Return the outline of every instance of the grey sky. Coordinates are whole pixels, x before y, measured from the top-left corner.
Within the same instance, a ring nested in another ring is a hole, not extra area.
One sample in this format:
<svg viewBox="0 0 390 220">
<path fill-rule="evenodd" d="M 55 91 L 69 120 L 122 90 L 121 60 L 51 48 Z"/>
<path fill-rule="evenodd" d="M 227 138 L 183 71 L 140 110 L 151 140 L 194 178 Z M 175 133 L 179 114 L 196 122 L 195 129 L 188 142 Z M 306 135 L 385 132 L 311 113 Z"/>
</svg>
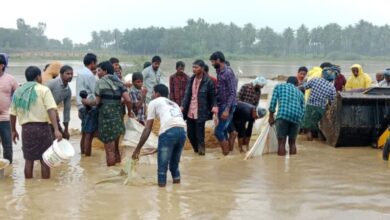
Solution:
<svg viewBox="0 0 390 220">
<path fill-rule="evenodd" d="M 236 0 L 232 1 L 214 0 L 198 0 L 194 1 L 176 0 L 96 0 L 92 1 L 80 0 L 55 1 L 51 0 L 37 0 L 31 1 L 21 0 L 3 1 L 1 7 L 0 27 L 16 28 L 16 18 L 24 18 L 27 24 L 34 25 L 41 21 L 47 24 L 46 34 L 51 38 L 59 39 L 69 37 L 76 42 L 89 42 L 92 30 L 103 30 L 117 28 L 122 31 L 127 28 L 155 26 L 170 27 L 183 26 L 189 18 L 196 19 L 200 17 L 211 23 L 221 22 L 226 23 L 233 22 L 241 26 L 246 23 L 252 23 L 258 28 L 269 26 L 280 32 L 287 27 L 297 28 L 302 23 L 310 27 L 336 22 L 343 26 L 356 23 L 360 18 L 378 25 L 390 24 L 390 16 L 387 15 L 389 3 L 385 0 L 329 0 L 325 1 L 313 0 L 263 0 Z"/>
</svg>

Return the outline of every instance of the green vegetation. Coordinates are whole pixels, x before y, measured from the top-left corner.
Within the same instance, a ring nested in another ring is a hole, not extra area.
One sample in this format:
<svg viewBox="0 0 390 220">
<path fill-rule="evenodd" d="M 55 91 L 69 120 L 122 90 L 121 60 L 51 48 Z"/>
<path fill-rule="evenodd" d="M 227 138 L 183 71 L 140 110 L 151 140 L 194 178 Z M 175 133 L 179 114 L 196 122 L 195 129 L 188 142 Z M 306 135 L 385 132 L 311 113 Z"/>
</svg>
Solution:
<svg viewBox="0 0 390 220">
<path fill-rule="evenodd" d="M 362 20 L 355 24 L 344 28 L 334 23 L 311 29 L 302 24 L 298 29 L 287 28 L 281 33 L 275 32 L 272 28 L 268 27 L 257 29 L 250 23 L 240 27 L 232 23 L 228 25 L 223 23 L 211 24 L 202 19 L 194 20 L 188 20 L 186 26 L 167 29 L 156 27 L 128 29 L 122 32 L 118 30 L 105 30 L 92 32 L 91 41 L 86 44 L 74 44 L 71 39 L 65 38 L 61 41 L 47 38 L 44 34 L 46 27 L 46 23 L 40 23 L 35 27 L 26 24 L 23 19 L 17 19 L 17 29 L 10 29 L 0 28 L 0 48 L 8 52 L 19 53 L 29 51 L 59 52 L 58 56 L 73 57 L 81 57 L 80 53 L 91 50 L 126 55 L 142 55 L 161 54 L 176 58 L 206 56 L 217 50 L 221 50 L 234 59 L 239 59 L 251 57 L 260 57 L 264 60 L 282 58 L 286 59 L 309 58 L 349 59 L 376 58 L 385 58 L 390 56 L 390 45 L 387 41 L 390 37 L 390 25 L 378 26 Z"/>
</svg>

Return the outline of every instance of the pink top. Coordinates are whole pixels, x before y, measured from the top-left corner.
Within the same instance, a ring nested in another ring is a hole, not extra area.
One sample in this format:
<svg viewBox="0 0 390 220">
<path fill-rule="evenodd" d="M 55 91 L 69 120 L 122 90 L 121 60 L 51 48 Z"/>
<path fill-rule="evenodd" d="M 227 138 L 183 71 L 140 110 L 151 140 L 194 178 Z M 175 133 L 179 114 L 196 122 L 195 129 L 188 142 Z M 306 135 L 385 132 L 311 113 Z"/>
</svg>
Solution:
<svg viewBox="0 0 390 220">
<path fill-rule="evenodd" d="M 192 95 L 190 104 L 189 109 L 187 116 L 192 119 L 197 119 L 198 117 L 198 93 L 200 85 L 202 78 L 198 79 L 197 80 L 196 76 L 193 82 L 192 89 Z"/>
<path fill-rule="evenodd" d="M 10 119 L 10 115 L 9 110 L 11 103 L 13 94 L 18 87 L 18 84 L 13 76 L 7 73 L 4 73 L 0 78 L 0 121 L 9 121 Z"/>
</svg>

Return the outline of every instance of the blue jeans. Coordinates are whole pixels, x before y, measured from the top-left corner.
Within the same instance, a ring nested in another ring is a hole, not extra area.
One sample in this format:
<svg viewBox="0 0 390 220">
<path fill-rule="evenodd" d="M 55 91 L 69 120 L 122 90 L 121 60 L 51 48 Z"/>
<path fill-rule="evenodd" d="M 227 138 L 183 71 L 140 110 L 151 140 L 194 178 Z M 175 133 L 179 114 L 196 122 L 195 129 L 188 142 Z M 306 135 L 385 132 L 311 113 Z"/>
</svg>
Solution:
<svg viewBox="0 0 390 220">
<path fill-rule="evenodd" d="M 233 118 L 234 113 L 236 106 L 232 106 L 232 107 L 230 110 L 229 116 L 227 120 L 222 120 L 221 117 L 224 111 L 225 110 L 220 108 L 220 110 L 218 113 L 218 124 L 216 128 L 215 129 L 215 135 L 217 138 L 219 142 L 226 141 L 228 140 L 228 128 Z M 223 111 L 221 111 L 222 109 Z"/>
<path fill-rule="evenodd" d="M 12 163 L 13 154 L 12 143 L 12 138 L 10 121 L 0 121 L 0 137 L 2 142 L 3 152 L 3 158 L 7 159 Z"/>
<path fill-rule="evenodd" d="M 184 128 L 178 127 L 173 128 L 169 129 L 159 136 L 158 145 L 158 151 L 157 155 L 158 159 L 158 184 L 166 185 L 168 165 L 173 179 L 176 180 L 180 179 L 179 163 L 182 151 L 185 143 L 186 137 L 186 133 Z"/>
</svg>

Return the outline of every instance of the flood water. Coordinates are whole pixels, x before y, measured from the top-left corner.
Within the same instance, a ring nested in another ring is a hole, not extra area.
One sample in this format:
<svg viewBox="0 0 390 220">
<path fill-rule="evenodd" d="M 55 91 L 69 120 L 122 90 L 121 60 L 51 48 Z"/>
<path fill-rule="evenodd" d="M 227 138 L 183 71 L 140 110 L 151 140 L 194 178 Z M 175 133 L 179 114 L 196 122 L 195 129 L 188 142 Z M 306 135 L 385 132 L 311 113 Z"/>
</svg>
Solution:
<svg viewBox="0 0 390 220">
<path fill-rule="evenodd" d="M 106 167 L 104 150 L 93 149 L 93 156 L 88 158 L 80 156 L 79 145 L 80 136 L 74 133 L 70 140 L 76 150 L 76 155 L 66 164 L 52 170 L 51 180 L 40 180 L 39 162 L 35 165 L 34 179 L 24 180 L 24 163 L 20 141 L 14 148 L 14 164 L 6 168 L 4 178 L 0 180 L 0 219 L 215 219 L 390 219 L 390 211 L 389 164 L 381 160 L 381 151 L 367 147 L 353 148 L 333 148 L 321 142 L 308 142 L 301 136 L 298 142 L 298 155 L 290 157 L 280 157 L 275 154 L 264 155 L 247 161 L 243 160 L 244 156 L 236 151 L 228 157 L 223 157 L 219 148 L 208 149 L 205 157 L 196 156 L 191 150 L 184 151 L 181 164 L 182 184 L 173 186 L 170 177 L 166 188 L 158 188 L 155 163 L 138 165 L 138 174 L 147 180 L 145 184 L 123 185 L 124 178 L 98 184 L 97 183 L 120 172 L 122 165 L 111 168 Z M 78 129 L 80 124 L 73 109 L 71 127 Z M 133 151 L 127 149 L 128 155 Z"/>
<path fill-rule="evenodd" d="M 264 155 L 247 161 L 242 160 L 245 156 L 236 152 L 227 157 L 222 157 L 219 149 L 208 149 L 205 157 L 196 156 L 190 150 L 184 151 L 181 164 L 181 185 L 172 185 L 170 178 L 166 188 L 158 188 L 156 182 L 156 165 L 139 165 L 138 174 L 152 181 L 142 185 L 124 185 L 122 180 L 95 184 L 108 176 L 119 172 L 121 165 L 111 168 L 106 167 L 104 151 L 95 149 L 91 158 L 80 157 L 79 146 L 80 135 L 73 135 L 70 140 L 76 150 L 76 156 L 63 166 L 52 169 L 52 177 L 48 180 L 40 180 L 40 171 L 38 162 L 35 168 L 34 179 L 24 180 L 24 163 L 20 141 L 14 148 L 14 164 L 5 169 L 5 178 L 0 179 L 0 219 L 215 219 L 390 219 L 390 179 L 389 164 L 381 160 L 381 151 L 367 147 L 351 148 L 333 148 L 321 142 L 307 142 L 301 136 L 298 141 L 298 154 L 294 156 L 280 157 L 275 154 Z M 70 128 L 78 129 L 80 125 L 74 106 Z M 11 66 L 10 71 L 16 72 L 16 68 Z"/>
<path fill-rule="evenodd" d="M 239 60 L 237 61 L 231 61 L 231 65 L 238 77 L 249 78 L 253 78 L 257 76 L 263 76 L 269 79 L 279 75 L 283 75 L 287 76 L 291 75 L 295 75 L 300 66 L 307 66 L 309 69 L 315 66 L 318 66 L 324 61 L 320 60 L 315 60 L 307 61 L 309 60 L 293 61 L 272 61 L 250 60 Z M 374 79 L 375 73 L 382 71 L 386 68 L 390 67 L 390 64 L 382 61 L 376 61 L 372 60 L 366 61 L 336 61 L 330 60 L 330 62 L 339 64 L 345 77 L 350 75 L 350 66 L 356 63 L 361 64 L 365 72 L 371 75 Z M 13 61 L 10 58 L 10 62 L 8 72 L 12 73 L 21 82 L 25 81 L 24 76 L 24 71 L 28 65 L 36 65 L 42 69 L 47 64 L 52 62 L 48 60 L 20 61 Z M 166 80 L 175 70 L 175 64 L 176 60 L 169 58 L 165 59 L 163 56 L 163 61 L 161 64 L 161 69 L 163 73 L 163 76 Z M 76 72 L 83 67 L 82 59 L 78 60 L 62 60 L 61 62 L 72 66 Z M 189 73 L 192 71 L 191 66 L 193 60 L 185 59 L 186 67 L 186 72 Z M 215 71 L 208 60 L 205 58 L 206 63 L 210 66 L 210 73 L 214 75 Z M 127 62 L 121 62 L 121 64 L 124 68 L 132 66 L 134 64 Z M 127 71 L 124 75 L 128 73 Z"/>
</svg>

